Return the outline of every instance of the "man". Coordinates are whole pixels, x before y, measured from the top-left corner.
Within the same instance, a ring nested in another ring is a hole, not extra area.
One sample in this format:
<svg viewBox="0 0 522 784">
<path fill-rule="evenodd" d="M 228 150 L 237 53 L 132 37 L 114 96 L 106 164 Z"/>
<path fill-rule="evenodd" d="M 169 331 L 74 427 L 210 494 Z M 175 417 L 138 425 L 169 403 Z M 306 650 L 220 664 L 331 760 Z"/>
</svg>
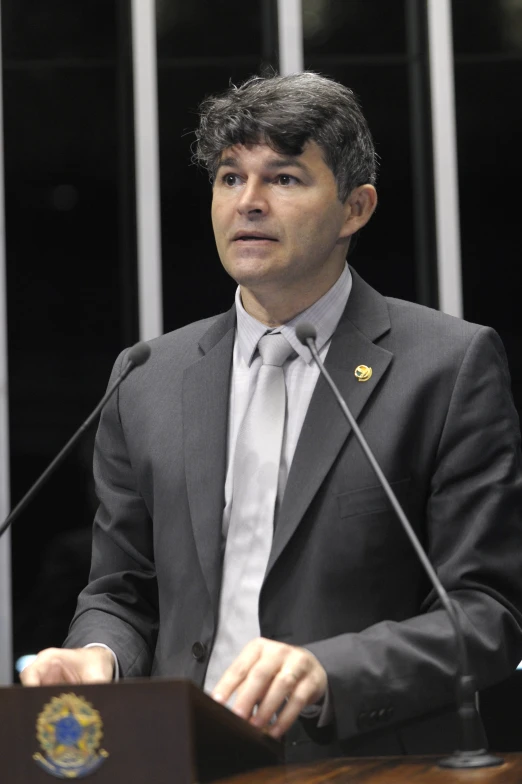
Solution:
<svg viewBox="0 0 522 784">
<path fill-rule="evenodd" d="M 318 348 L 401 501 L 457 609 L 473 671 L 481 688 L 507 676 L 522 656 L 522 579 L 518 554 L 521 529 L 522 484 L 518 420 L 511 399 L 503 348 L 494 332 L 410 303 L 383 298 L 345 264 L 352 237 L 368 222 L 376 206 L 374 147 L 367 125 L 351 91 L 314 73 L 254 79 L 202 104 L 196 156 L 209 168 L 213 185 L 212 219 L 220 261 L 239 285 L 233 309 L 154 340 L 149 362 L 132 373 L 103 413 L 97 438 L 94 469 L 100 506 L 95 519 L 90 583 L 81 595 L 65 649 L 44 651 L 22 677 L 26 684 L 103 680 L 147 674 L 190 677 L 249 721 L 286 740 L 288 760 L 347 754 L 420 753 L 454 748 L 455 634 L 371 469 L 294 327 L 302 320 L 315 324 Z M 356 371 L 361 364 L 370 368 L 361 382 Z M 115 364 L 115 375 L 125 362 L 125 351 Z M 276 345 L 287 351 L 277 359 L 273 358 Z"/>
</svg>

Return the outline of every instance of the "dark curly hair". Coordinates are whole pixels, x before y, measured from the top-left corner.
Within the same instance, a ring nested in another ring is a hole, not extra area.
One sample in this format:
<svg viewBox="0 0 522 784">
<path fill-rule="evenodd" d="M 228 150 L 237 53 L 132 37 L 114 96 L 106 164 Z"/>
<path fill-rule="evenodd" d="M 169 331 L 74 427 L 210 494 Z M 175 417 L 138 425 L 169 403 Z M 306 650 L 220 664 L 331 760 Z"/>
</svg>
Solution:
<svg viewBox="0 0 522 784">
<path fill-rule="evenodd" d="M 377 156 L 369 129 L 353 91 L 331 79 L 309 71 L 286 76 L 272 75 L 252 77 L 239 86 L 232 85 L 223 93 L 206 98 L 200 105 L 200 122 L 196 132 L 194 160 L 205 167 L 213 182 L 222 151 L 236 144 L 247 144 L 262 141 L 281 154 L 300 155 L 307 141 L 315 141 L 322 150 L 325 161 L 332 171 L 337 181 L 339 199 L 344 202 L 355 186 L 376 182 Z"/>
</svg>

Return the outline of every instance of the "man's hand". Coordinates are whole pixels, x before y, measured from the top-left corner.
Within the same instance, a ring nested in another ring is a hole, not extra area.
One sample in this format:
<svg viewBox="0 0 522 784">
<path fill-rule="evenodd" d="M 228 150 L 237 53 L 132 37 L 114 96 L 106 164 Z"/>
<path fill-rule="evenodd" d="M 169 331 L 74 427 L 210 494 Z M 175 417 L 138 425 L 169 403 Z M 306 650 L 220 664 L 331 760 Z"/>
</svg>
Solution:
<svg viewBox="0 0 522 784">
<path fill-rule="evenodd" d="M 101 647 L 91 647 L 76 649 L 67 649 L 49 648 L 40 652 L 34 662 L 27 666 L 20 675 L 23 686 L 35 686 L 52 685 L 65 683 L 78 684 L 108 682 L 112 681 L 114 672 L 114 661 L 111 651 Z"/>
<path fill-rule="evenodd" d="M 313 654 L 305 649 L 258 637 L 246 645 L 241 653 L 223 675 L 211 694 L 220 703 L 226 703 L 235 692 L 237 696 L 232 710 L 258 728 L 269 727 L 268 733 L 278 739 L 289 729 L 306 705 L 314 704 L 324 697 L 327 687 L 327 673 Z M 285 705 L 273 724 L 269 724 L 274 715 L 286 700 Z M 253 715 L 256 704 L 257 712 Z"/>
</svg>

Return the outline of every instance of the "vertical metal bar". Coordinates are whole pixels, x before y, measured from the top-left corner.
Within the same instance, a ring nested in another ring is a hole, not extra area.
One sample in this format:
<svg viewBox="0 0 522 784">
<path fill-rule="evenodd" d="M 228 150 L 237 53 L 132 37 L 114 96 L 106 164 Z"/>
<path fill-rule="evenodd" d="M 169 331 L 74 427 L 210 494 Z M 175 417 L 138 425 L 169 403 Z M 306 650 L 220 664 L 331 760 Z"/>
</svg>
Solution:
<svg viewBox="0 0 522 784">
<path fill-rule="evenodd" d="M 415 258 L 416 296 L 417 303 L 438 308 L 437 279 L 434 223 L 432 212 L 433 191 L 432 162 L 430 153 L 429 108 L 427 66 L 424 55 L 425 47 L 424 25 L 420 7 L 423 0 L 406 0 L 405 6 L 407 39 L 410 133 L 410 145 L 412 161 L 412 176 Z"/>
<path fill-rule="evenodd" d="M 279 43 L 279 70 L 281 75 L 286 75 L 303 71 L 303 36 L 302 7 L 301 0 L 278 0 L 278 21 Z"/>
<path fill-rule="evenodd" d="M 441 310 L 454 316 L 463 317 L 459 207 L 455 109 L 453 45 L 451 15 L 451 0 L 427 0 L 432 119 L 437 241 L 439 304 Z"/>
<path fill-rule="evenodd" d="M 157 73 L 156 20 L 155 0 L 132 0 L 132 20 L 135 138 L 138 255 L 138 289 L 140 328 L 140 338 L 145 340 L 158 336 L 163 330 L 160 207 Z"/>
<path fill-rule="evenodd" d="M 2 79 L 0 74 L 0 521 L 8 515 L 10 502 L 9 481 L 9 444 L 7 330 L 6 264 L 5 253 L 5 216 L 4 183 L 3 128 L 3 100 Z M 0 541 L 0 684 L 10 684 L 12 680 L 12 615 L 11 592 L 11 560 L 10 535 L 8 530 Z M 0 63 L 2 62 L 1 35 L 1 7 L 0 10 Z"/>
<path fill-rule="evenodd" d="M 117 91 L 118 155 L 118 273 L 120 296 L 119 301 L 121 345 L 129 345 L 135 343 L 139 336 L 137 245 L 135 166 L 132 60 L 132 37 L 131 8 L 129 0 L 117 0 L 117 59 L 116 77 Z"/>
</svg>

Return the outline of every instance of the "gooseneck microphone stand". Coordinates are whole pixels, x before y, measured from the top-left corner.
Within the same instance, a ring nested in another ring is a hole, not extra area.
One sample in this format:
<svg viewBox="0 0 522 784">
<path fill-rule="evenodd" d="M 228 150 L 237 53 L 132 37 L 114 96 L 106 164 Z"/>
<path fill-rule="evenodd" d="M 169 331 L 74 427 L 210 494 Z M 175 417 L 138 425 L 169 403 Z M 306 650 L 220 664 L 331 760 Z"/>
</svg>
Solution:
<svg viewBox="0 0 522 784">
<path fill-rule="evenodd" d="M 315 344 L 316 331 L 312 324 L 302 322 L 296 326 L 296 335 L 302 344 L 309 348 L 314 359 L 332 391 L 356 438 L 376 475 L 436 592 L 451 621 L 455 634 L 457 649 L 457 707 L 461 733 L 460 748 L 448 757 L 439 761 L 439 767 L 458 769 L 489 767 L 503 764 L 503 759 L 491 754 L 482 746 L 483 736 L 482 728 L 475 701 L 476 686 L 474 677 L 468 673 L 468 660 L 466 646 L 457 613 L 403 510 L 353 416 L 321 360 Z"/>
<path fill-rule="evenodd" d="M 127 355 L 127 363 L 123 370 L 89 416 L 18 503 L 0 526 L 0 538 L 26 507 L 41 488 L 49 479 L 95 419 L 102 409 L 124 380 L 134 368 L 145 363 L 149 358 L 151 351 L 150 346 L 144 342 L 139 342 L 130 349 Z"/>
</svg>

